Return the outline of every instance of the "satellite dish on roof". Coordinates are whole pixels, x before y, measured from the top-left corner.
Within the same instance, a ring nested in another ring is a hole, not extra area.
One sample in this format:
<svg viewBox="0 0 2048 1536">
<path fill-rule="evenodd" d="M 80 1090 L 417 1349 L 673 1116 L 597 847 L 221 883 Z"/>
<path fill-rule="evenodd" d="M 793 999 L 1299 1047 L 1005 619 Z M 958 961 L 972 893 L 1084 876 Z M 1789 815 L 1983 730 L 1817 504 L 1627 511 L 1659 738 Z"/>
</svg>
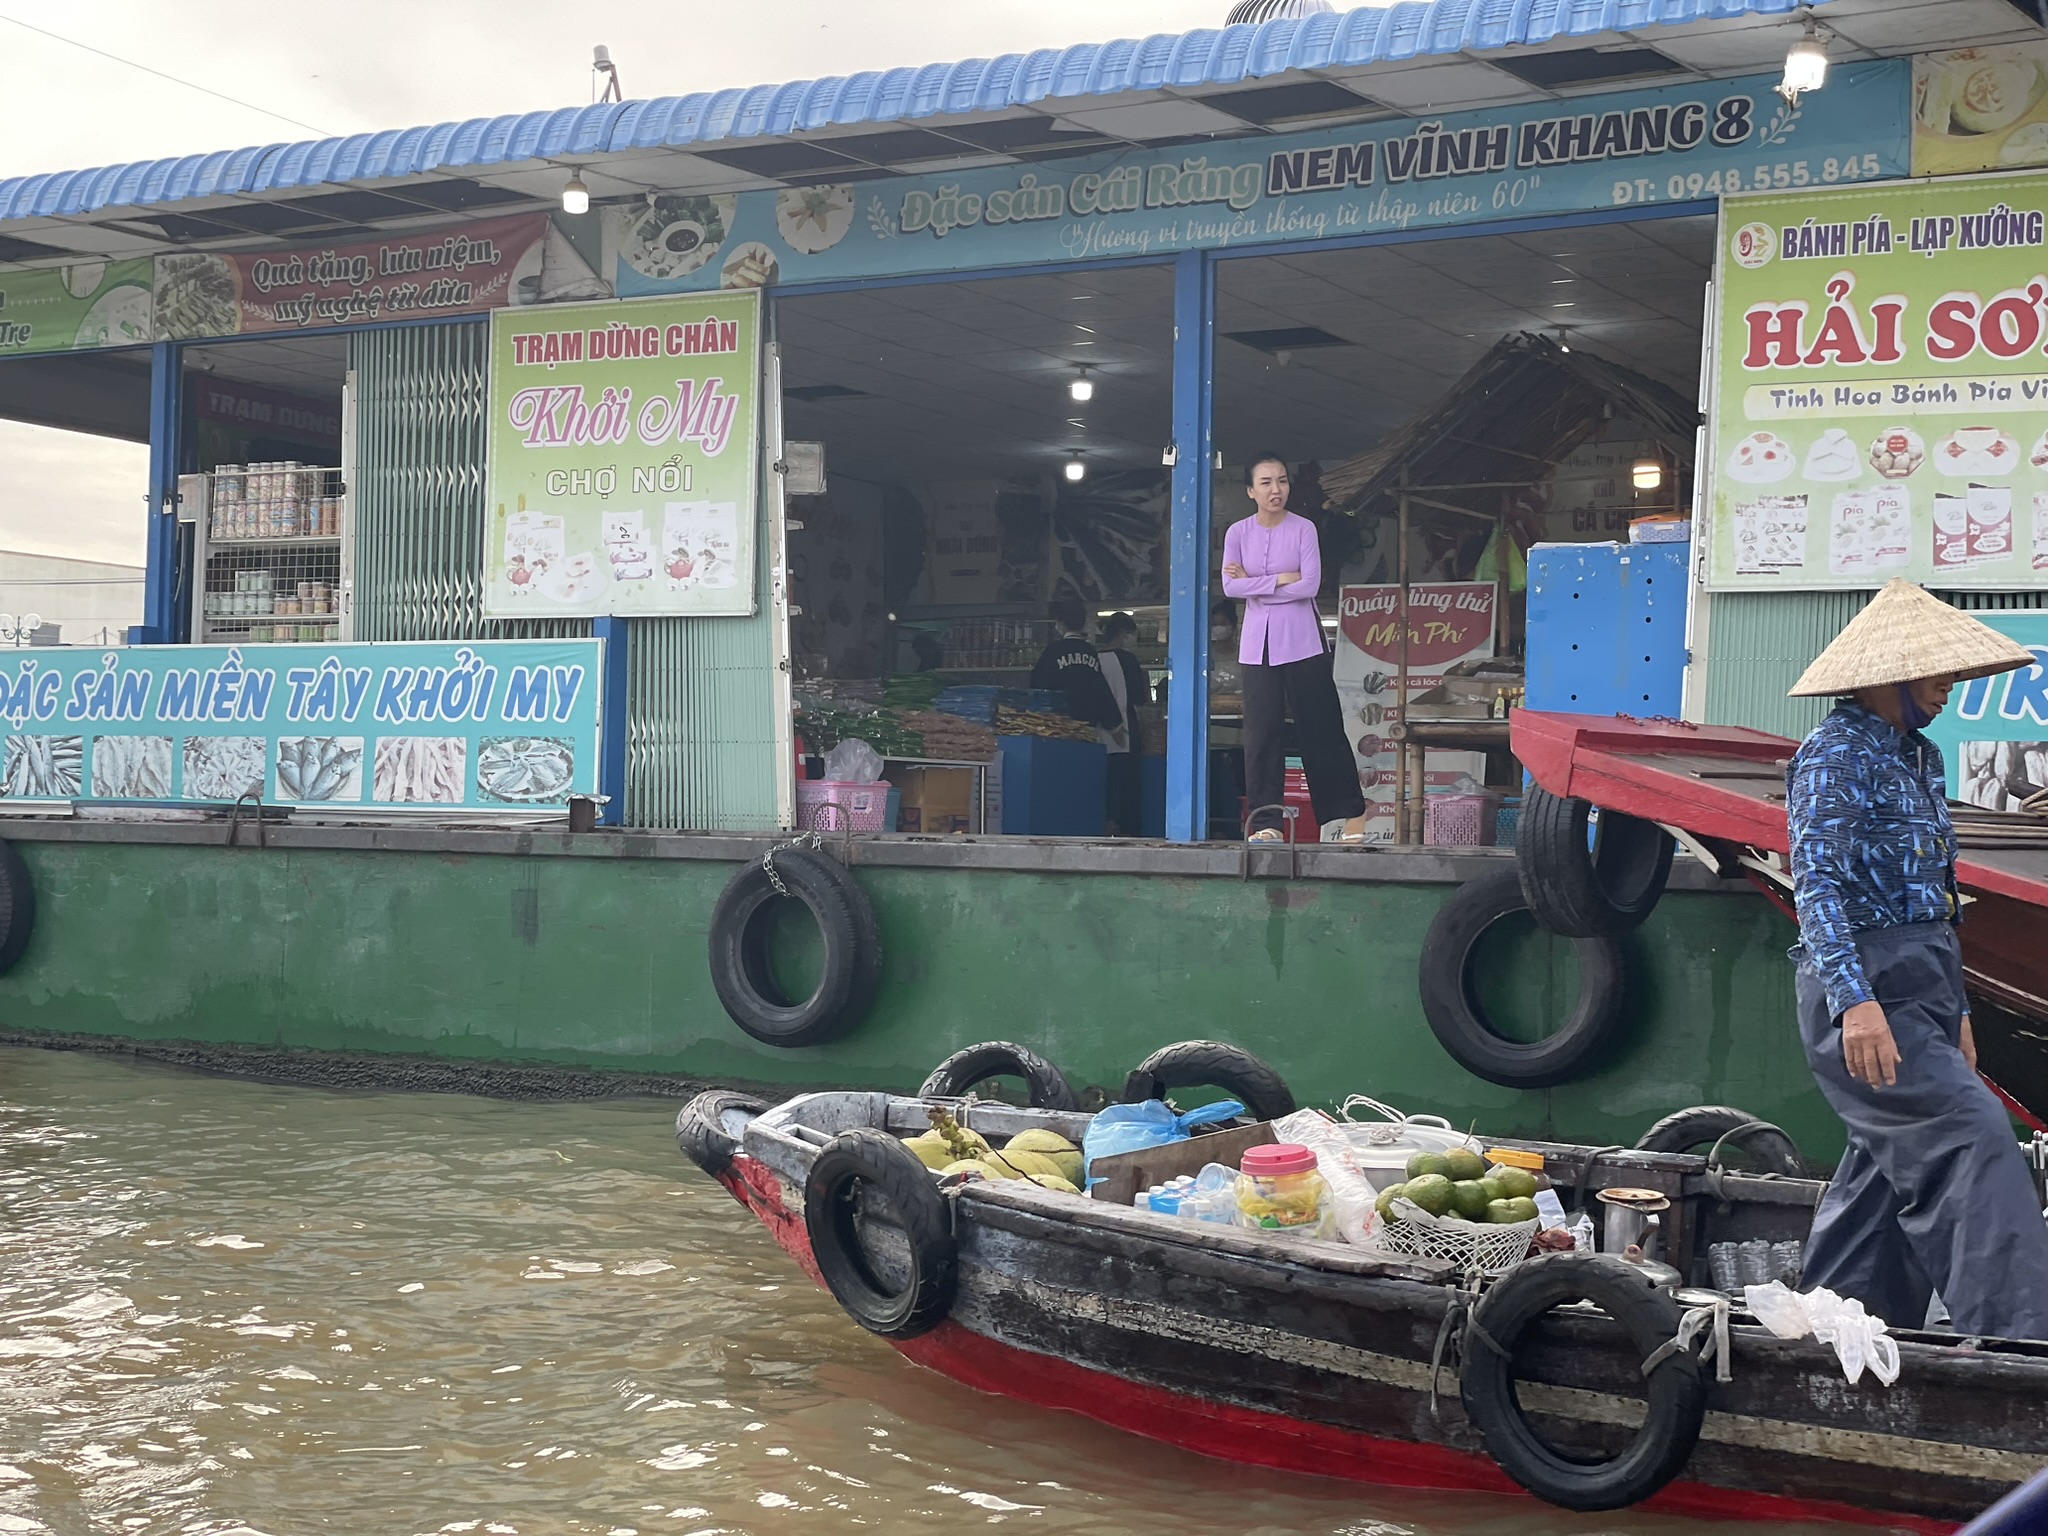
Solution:
<svg viewBox="0 0 2048 1536">
<path fill-rule="evenodd" d="M 1236 0 L 1226 19 L 1225 25 L 1251 24 L 1255 25 L 1278 19 L 1296 19 L 1333 11 L 1335 7 L 1327 0 Z"/>
</svg>

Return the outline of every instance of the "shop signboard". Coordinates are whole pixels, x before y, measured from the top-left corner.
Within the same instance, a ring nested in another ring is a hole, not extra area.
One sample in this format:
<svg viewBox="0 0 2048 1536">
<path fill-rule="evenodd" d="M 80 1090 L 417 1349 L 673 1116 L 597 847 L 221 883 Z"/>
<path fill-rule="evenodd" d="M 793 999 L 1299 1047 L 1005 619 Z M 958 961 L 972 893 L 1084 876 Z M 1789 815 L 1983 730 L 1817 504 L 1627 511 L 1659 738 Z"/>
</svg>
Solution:
<svg viewBox="0 0 2048 1536">
<path fill-rule="evenodd" d="M 537 302 L 544 294 L 543 262 L 550 244 L 548 217 L 534 213 L 328 246 L 240 253 L 182 252 L 154 258 L 156 338 L 172 340 L 316 330 L 332 326 L 449 316 Z"/>
<path fill-rule="evenodd" d="M 1710 586 L 1757 589 L 1874 588 L 1897 576 L 1944 588 L 2037 587 L 2048 573 L 2048 275 L 2048 176 L 2020 174 L 1730 199 L 1722 212 L 1710 454 Z"/>
<path fill-rule="evenodd" d="M 2022 802 L 2048 786 L 2048 613 L 2035 611 L 1985 612 L 1974 616 L 2031 650 L 2037 660 L 2028 668 L 1963 683 L 1952 692 L 1948 706 L 1925 731 L 1943 749 L 1949 798 L 1993 810 L 2018 811 Z"/>
<path fill-rule="evenodd" d="M 727 194 L 669 194 L 607 214 L 620 296 L 1134 257 L 1455 226 L 1616 208 L 1649 209 L 1744 191 L 1897 177 L 1907 172 L 1909 62 L 1884 60 L 1837 67 L 1825 89 L 1787 107 L 1764 77 L 1676 85 L 1307 132 L 1097 154 L 945 173 Z"/>
<path fill-rule="evenodd" d="M 1367 805 L 1367 841 L 1392 842 L 1396 834 L 1395 800 L 1399 779 L 1399 748 L 1387 730 L 1398 717 L 1400 659 L 1398 584 L 1346 585 L 1338 591 L 1338 631 L 1333 665 L 1346 733 L 1352 744 Z M 1409 588 L 1408 698 L 1439 686 L 1452 664 L 1493 655 L 1498 588 L 1488 582 L 1418 583 Z M 1477 788 L 1484 774 L 1484 753 L 1433 749 L 1425 755 L 1425 790 Z"/>
<path fill-rule="evenodd" d="M 2048 165 L 2048 43 L 2037 42 L 1982 49 L 1968 49 L 1918 55 L 1913 61 L 1913 124 L 1912 169 L 1914 176 L 2005 170 Z"/>
<path fill-rule="evenodd" d="M 134 647 L 108 650 L 24 648 L 0 662 L 0 795 L 9 800 L 262 801 L 337 809 L 532 812 L 565 807 L 570 795 L 596 792 L 602 645 L 595 639 L 481 642 Z"/>
<path fill-rule="evenodd" d="M 148 259 L 83 262 L 61 267 L 16 270 L 0 274 L 0 357 L 84 348 L 146 345 L 153 339 L 151 263 Z"/>
<path fill-rule="evenodd" d="M 639 302 L 566 305 L 498 312 L 492 317 L 488 402 L 484 612 L 494 618 L 748 615 L 755 610 L 755 552 L 760 421 L 761 307 L 757 291 Z"/>
</svg>

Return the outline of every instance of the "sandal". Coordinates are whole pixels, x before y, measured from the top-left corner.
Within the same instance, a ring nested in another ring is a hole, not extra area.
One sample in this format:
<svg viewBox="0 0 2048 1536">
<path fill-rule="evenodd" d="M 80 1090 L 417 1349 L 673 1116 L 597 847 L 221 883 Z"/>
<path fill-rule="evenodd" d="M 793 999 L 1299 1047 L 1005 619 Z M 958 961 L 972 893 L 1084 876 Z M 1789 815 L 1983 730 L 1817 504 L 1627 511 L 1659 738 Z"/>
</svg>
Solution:
<svg viewBox="0 0 2048 1536">
<path fill-rule="evenodd" d="M 1280 843 L 1286 841 L 1283 835 L 1279 830 L 1272 828 L 1263 828 L 1249 834 L 1247 841 L 1259 843 Z"/>
</svg>

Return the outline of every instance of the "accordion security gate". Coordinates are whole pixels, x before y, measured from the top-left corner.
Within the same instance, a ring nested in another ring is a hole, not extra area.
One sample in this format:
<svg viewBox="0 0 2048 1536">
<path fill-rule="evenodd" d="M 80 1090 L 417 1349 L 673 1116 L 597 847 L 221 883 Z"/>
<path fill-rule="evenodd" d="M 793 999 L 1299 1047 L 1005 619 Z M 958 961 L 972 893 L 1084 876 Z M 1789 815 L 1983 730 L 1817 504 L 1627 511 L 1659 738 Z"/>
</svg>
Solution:
<svg viewBox="0 0 2048 1536">
<path fill-rule="evenodd" d="M 354 473 L 354 634 L 358 640 L 387 641 L 587 636 L 591 626 L 582 620 L 495 621 L 482 617 L 487 323 L 459 321 L 361 331 L 351 336 L 349 365 L 355 380 L 357 436 Z M 635 619 L 628 622 L 628 699 L 625 824 L 636 827 L 748 830 L 777 825 L 772 610 L 765 600 L 752 618 Z M 766 537 L 758 539 L 757 591 L 768 593 Z"/>
</svg>

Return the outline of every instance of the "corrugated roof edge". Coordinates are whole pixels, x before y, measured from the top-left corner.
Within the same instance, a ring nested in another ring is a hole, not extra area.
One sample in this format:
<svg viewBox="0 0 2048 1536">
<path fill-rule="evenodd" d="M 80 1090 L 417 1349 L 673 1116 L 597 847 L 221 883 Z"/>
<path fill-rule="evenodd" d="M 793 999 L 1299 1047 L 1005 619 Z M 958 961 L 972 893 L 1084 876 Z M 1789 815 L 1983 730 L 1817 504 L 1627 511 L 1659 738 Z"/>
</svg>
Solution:
<svg viewBox="0 0 2048 1536">
<path fill-rule="evenodd" d="M 1394 5 L 1151 37 L 677 97 L 544 111 L 0 180 L 0 219 L 70 216 L 226 195 L 258 194 L 634 149 L 674 148 L 864 124 L 901 122 L 1142 90 L 1233 84 L 1296 70 L 1352 68 L 1651 27 L 1794 12 L 1801 0 L 1405 0 Z"/>
</svg>

